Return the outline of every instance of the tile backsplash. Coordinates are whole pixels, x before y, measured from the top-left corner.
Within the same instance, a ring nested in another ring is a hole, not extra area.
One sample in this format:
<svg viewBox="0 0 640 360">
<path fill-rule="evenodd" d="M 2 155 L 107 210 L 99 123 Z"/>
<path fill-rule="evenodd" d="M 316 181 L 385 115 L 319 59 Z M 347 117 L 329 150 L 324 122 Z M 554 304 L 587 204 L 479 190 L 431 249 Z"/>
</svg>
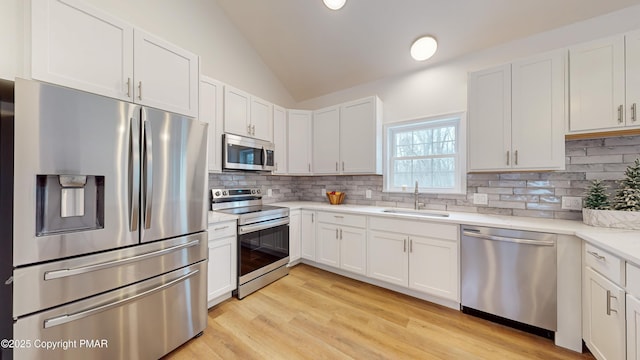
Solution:
<svg viewBox="0 0 640 360">
<path fill-rule="evenodd" d="M 627 166 L 640 156 L 640 135 L 582 140 L 566 141 L 566 170 L 550 172 L 523 172 L 475 173 L 467 175 L 467 193 L 458 195 L 436 194 L 420 194 L 419 200 L 427 209 L 547 218 L 581 220 L 581 211 L 561 210 L 561 196 L 582 196 L 592 180 L 602 179 L 612 193 L 617 187 L 616 180 L 621 179 Z M 410 188 L 407 193 L 387 193 L 382 191 L 383 185 L 382 176 L 374 175 L 352 176 L 280 176 L 242 172 L 233 173 L 209 174 L 209 188 L 223 188 L 249 186 L 260 187 L 265 191 L 272 188 L 273 196 L 263 198 L 265 203 L 300 200 L 311 201 L 327 201 L 321 190 L 346 191 L 345 204 L 371 205 L 386 207 L 413 207 L 414 196 Z M 473 193 L 488 193 L 488 205 L 473 205 Z M 372 190 L 372 199 L 365 199 L 366 190 Z"/>
</svg>

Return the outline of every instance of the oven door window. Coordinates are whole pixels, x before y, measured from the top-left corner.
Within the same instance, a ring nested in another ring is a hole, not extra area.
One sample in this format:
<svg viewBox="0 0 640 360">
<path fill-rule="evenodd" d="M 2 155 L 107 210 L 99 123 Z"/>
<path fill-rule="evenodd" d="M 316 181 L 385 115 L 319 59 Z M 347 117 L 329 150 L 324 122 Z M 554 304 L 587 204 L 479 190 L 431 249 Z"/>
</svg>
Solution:
<svg viewBox="0 0 640 360">
<path fill-rule="evenodd" d="M 243 276 L 289 256 L 289 225 L 282 225 L 275 227 L 244 234 L 239 236 L 240 254 L 239 271 L 241 276 Z"/>
</svg>

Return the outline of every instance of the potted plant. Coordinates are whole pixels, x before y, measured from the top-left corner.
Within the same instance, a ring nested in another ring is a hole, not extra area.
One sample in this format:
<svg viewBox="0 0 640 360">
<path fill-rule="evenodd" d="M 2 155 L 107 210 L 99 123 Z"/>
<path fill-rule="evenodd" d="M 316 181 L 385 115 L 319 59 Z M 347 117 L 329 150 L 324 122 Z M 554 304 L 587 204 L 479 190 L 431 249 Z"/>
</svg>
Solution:
<svg viewBox="0 0 640 360">
<path fill-rule="evenodd" d="M 600 180 L 594 180 L 588 189 L 584 200 L 583 223 L 594 226 L 633 229 L 640 229 L 640 158 L 626 168 L 625 174 L 625 178 L 619 182 L 620 187 L 616 192 L 611 203 L 606 192 L 606 188 Z"/>
</svg>

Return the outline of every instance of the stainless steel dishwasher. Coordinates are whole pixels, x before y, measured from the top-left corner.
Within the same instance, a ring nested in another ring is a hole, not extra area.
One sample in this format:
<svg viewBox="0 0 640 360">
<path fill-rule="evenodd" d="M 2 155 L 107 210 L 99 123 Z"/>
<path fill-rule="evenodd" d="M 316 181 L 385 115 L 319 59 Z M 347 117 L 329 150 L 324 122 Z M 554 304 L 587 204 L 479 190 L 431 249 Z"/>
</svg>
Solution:
<svg viewBox="0 0 640 360">
<path fill-rule="evenodd" d="M 489 314 L 549 331 L 557 331 L 557 284 L 556 247 L 557 235 L 545 233 L 483 227 L 461 226 L 461 296 L 462 310 L 469 313 L 478 314 L 472 310 L 477 310 L 484 314 Z"/>
</svg>

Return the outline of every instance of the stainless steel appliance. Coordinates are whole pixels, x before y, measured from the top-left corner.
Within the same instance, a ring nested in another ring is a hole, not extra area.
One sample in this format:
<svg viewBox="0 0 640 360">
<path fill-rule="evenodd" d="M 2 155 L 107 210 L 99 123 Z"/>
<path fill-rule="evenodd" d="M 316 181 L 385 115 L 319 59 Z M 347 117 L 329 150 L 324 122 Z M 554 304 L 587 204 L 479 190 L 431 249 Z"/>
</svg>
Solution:
<svg viewBox="0 0 640 360">
<path fill-rule="evenodd" d="M 551 331 L 557 330 L 557 295 L 556 248 L 557 235 L 537 232 L 466 226 L 462 227 L 461 246 L 461 299 L 463 310 L 477 310 L 538 328 Z M 530 329 L 542 335 L 547 334 Z"/>
<path fill-rule="evenodd" d="M 236 293 L 237 297 L 241 299 L 253 292 L 288 274 L 289 250 L 289 209 L 284 207 L 263 205 L 261 190 L 254 187 L 254 189 L 211 189 L 212 199 L 212 210 L 238 216 L 238 287 Z"/>
<path fill-rule="evenodd" d="M 275 170 L 275 162 L 274 153 L 275 147 L 273 143 L 256 139 L 229 134 L 223 134 L 223 170 L 241 170 L 270 171 Z"/>
<path fill-rule="evenodd" d="M 13 207 L 13 275 L 10 281 L 13 291 L 13 339 L 31 340 L 31 345 L 14 349 L 15 358 L 79 359 L 158 358 L 205 330 L 206 325 L 206 275 L 207 245 L 206 223 L 207 203 L 206 143 L 207 125 L 192 118 L 57 86 L 19 79 L 15 84 L 15 199 Z M 66 344 L 67 348 L 46 349 L 40 346 L 44 342 Z M 99 340 L 99 346 L 89 347 L 83 340 Z"/>
</svg>

